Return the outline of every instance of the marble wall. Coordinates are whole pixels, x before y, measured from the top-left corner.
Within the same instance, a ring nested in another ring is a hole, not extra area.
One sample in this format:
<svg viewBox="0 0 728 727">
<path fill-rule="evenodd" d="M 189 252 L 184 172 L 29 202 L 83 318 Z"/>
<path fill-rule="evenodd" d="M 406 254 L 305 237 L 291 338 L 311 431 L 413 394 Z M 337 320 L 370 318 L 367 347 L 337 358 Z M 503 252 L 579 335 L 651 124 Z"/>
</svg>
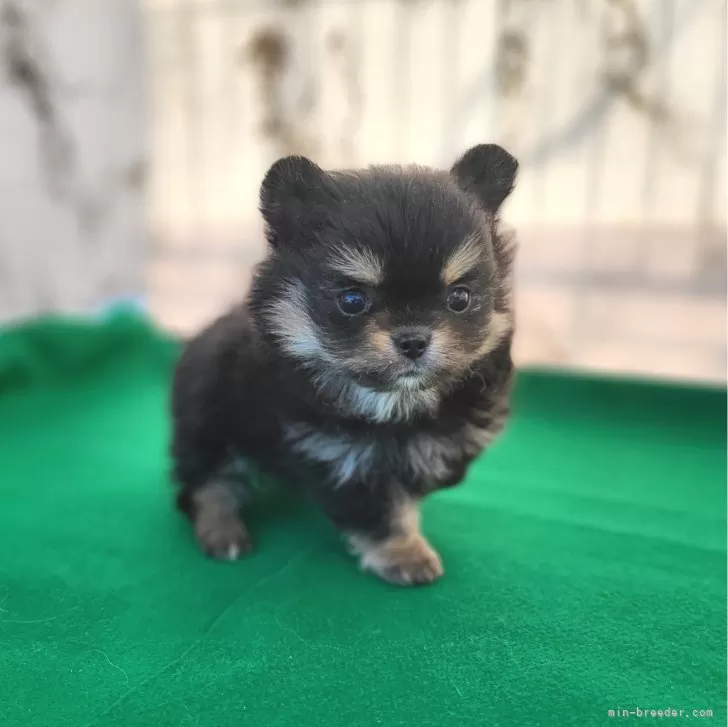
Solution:
<svg viewBox="0 0 728 727">
<path fill-rule="evenodd" d="M 143 23 L 138 4 L 129 0 L 0 0 L 0 324 L 47 312 L 90 312 L 118 299 L 133 298 L 143 292 L 145 233 L 143 192 L 146 175 Z"/>
</svg>

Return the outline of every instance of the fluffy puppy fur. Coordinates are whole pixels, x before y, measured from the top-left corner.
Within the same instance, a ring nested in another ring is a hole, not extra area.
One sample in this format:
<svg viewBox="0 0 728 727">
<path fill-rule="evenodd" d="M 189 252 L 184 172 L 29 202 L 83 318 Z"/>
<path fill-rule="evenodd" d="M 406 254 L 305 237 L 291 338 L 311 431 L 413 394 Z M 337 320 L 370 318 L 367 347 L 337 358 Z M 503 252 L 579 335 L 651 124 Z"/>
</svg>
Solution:
<svg viewBox="0 0 728 727">
<path fill-rule="evenodd" d="M 235 559 L 250 549 L 250 539 L 240 513 L 249 462 L 308 492 L 347 539 L 363 566 L 393 584 L 429 583 L 444 574 L 441 559 L 419 530 L 418 502 L 431 492 L 460 483 L 470 464 L 504 427 L 513 375 L 511 285 L 514 237 L 501 231 L 497 212 L 513 187 L 518 162 L 495 144 L 470 148 L 449 172 L 419 167 L 373 167 L 360 171 L 326 172 L 304 157 L 287 157 L 274 163 L 261 186 L 261 209 L 267 227 L 268 255 L 258 268 L 246 301 L 208 327 L 187 345 L 176 370 L 172 394 L 174 476 L 179 486 L 178 503 L 191 519 L 203 550 L 216 558 Z"/>
</svg>

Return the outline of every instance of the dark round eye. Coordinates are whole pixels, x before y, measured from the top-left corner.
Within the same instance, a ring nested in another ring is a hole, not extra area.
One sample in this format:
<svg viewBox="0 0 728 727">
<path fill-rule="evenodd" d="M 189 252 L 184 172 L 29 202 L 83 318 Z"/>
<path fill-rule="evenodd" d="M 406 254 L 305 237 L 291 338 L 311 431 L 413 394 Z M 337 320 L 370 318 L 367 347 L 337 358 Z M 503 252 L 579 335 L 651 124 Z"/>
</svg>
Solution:
<svg viewBox="0 0 728 727">
<path fill-rule="evenodd" d="M 367 308 L 368 302 L 366 295 L 360 290 L 356 289 L 352 289 L 341 293 L 338 297 L 338 304 L 341 311 L 345 314 L 351 316 L 359 315 L 365 312 Z"/>
<path fill-rule="evenodd" d="M 471 296 L 470 290 L 464 286 L 456 286 L 449 291 L 447 298 L 447 305 L 450 310 L 457 313 L 462 313 L 469 307 Z"/>
</svg>

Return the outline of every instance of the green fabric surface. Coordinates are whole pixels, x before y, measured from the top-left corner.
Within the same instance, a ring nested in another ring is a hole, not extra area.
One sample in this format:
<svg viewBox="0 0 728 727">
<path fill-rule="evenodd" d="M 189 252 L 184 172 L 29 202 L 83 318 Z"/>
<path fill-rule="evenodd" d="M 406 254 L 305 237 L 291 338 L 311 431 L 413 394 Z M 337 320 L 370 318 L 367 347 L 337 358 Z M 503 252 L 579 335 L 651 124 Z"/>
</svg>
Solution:
<svg viewBox="0 0 728 727">
<path fill-rule="evenodd" d="M 95 725 L 299 726 L 612 725 L 608 709 L 712 709 L 716 717 L 701 723 L 725 724 L 726 584 L 725 395 L 723 391 L 532 373 L 520 375 L 512 424 L 492 452 L 475 466 L 466 485 L 431 497 L 424 509 L 425 530 L 444 557 L 446 575 L 436 586 L 420 589 L 393 588 L 359 571 L 324 518 L 307 504 L 268 499 L 249 518 L 257 550 L 235 565 L 211 562 L 198 553 L 187 524 L 174 512 L 168 478 L 166 396 L 177 347 L 142 322 L 123 317 L 101 324 L 45 321 L 11 330 L 0 338 L 0 726 Z"/>
</svg>

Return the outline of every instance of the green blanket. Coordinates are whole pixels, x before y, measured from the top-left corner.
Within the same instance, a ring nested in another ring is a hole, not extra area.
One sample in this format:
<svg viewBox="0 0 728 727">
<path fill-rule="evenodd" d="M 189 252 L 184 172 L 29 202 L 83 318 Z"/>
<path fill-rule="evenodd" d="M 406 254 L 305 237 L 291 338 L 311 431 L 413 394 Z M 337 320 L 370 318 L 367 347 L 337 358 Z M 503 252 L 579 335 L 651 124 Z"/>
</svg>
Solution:
<svg viewBox="0 0 728 727">
<path fill-rule="evenodd" d="M 0 337 L 0 726 L 164 725 L 293 727 L 599 725 L 622 721 L 621 711 L 662 710 L 711 710 L 715 717 L 698 723 L 725 724 L 726 585 L 725 392 L 524 372 L 517 387 L 514 419 L 502 441 L 474 468 L 466 485 L 434 496 L 424 509 L 424 528 L 445 559 L 446 577 L 430 588 L 400 590 L 359 571 L 326 521 L 308 505 L 268 498 L 250 518 L 257 550 L 238 564 L 218 564 L 199 555 L 186 523 L 175 513 L 168 479 L 166 397 L 177 347 L 141 322 L 122 317 L 99 325 L 49 321 L 15 329 Z"/>
</svg>

